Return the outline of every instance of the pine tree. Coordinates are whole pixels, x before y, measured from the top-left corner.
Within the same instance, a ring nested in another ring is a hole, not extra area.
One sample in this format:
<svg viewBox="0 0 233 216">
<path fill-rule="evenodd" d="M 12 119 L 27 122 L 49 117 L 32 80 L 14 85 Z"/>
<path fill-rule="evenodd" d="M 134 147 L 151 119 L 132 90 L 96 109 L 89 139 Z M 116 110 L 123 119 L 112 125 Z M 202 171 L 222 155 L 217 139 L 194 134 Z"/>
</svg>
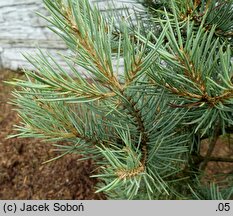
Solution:
<svg viewBox="0 0 233 216">
<path fill-rule="evenodd" d="M 50 13 L 50 17 L 44 17 L 50 24 L 50 29 L 62 38 L 71 52 L 62 56 L 69 69 L 61 67 L 49 54 L 41 51 L 35 57 L 25 56 L 35 67 L 36 71 L 24 70 L 26 79 L 10 82 L 18 87 L 14 92 L 15 101 L 22 124 L 16 127 L 18 137 L 34 137 L 49 141 L 62 152 L 61 156 L 73 153 L 83 155 L 82 159 L 92 158 L 96 165 L 96 175 L 90 176 L 100 179 L 96 192 L 104 192 L 109 199 L 231 199 L 233 194 L 232 175 L 228 174 L 221 182 L 203 180 L 208 162 L 217 161 L 233 162 L 233 157 L 213 158 L 212 153 L 219 137 L 233 132 L 233 64 L 232 59 L 233 37 L 233 0 L 179 0 L 175 1 L 151 0 L 137 1 L 134 10 L 119 12 L 112 10 L 103 15 L 97 7 L 92 7 L 87 0 L 43 0 Z M 206 156 L 200 155 L 200 149 L 204 139 L 208 139 L 209 147 Z"/>
</svg>

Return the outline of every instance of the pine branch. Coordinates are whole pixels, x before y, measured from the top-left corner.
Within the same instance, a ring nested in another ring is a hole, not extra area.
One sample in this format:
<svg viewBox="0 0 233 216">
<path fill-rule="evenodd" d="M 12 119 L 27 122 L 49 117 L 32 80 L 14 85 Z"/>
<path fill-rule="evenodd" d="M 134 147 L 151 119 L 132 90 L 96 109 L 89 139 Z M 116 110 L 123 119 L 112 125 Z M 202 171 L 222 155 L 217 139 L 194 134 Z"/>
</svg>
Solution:
<svg viewBox="0 0 233 216">
<path fill-rule="evenodd" d="M 136 18 L 143 19 L 134 23 L 131 19 L 118 17 L 118 24 L 113 16 L 106 20 L 96 8 L 91 7 L 87 0 L 80 1 L 72 0 L 44 0 L 47 8 L 51 13 L 51 17 L 46 18 L 52 25 L 51 29 L 65 41 L 72 54 L 62 56 L 69 68 L 69 73 L 50 56 L 41 51 L 35 58 L 28 56 L 28 61 L 34 65 L 39 73 L 25 71 L 28 80 L 17 80 L 11 84 L 20 87 L 20 91 L 15 91 L 15 104 L 19 107 L 18 111 L 22 120 L 22 126 L 17 127 L 20 137 L 35 137 L 53 141 L 68 142 L 63 145 L 55 144 L 58 150 L 65 152 L 57 158 L 75 151 L 95 158 L 100 172 L 96 175 L 101 181 L 97 192 L 104 191 L 112 198 L 140 199 L 171 198 L 187 199 L 190 195 L 185 186 L 190 179 L 194 186 L 200 177 L 199 172 L 204 171 L 210 161 L 233 163 L 232 157 L 212 157 L 220 133 L 232 131 L 233 84 L 232 79 L 232 50 L 228 41 L 224 45 L 222 39 L 216 34 L 231 35 L 233 25 L 228 22 L 232 19 L 232 1 L 226 4 L 221 1 L 182 1 L 145 1 L 158 9 L 154 18 L 143 13 L 135 14 Z M 206 156 L 200 156 L 200 140 L 211 135 Z M 220 197 L 215 186 L 212 186 L 214 197 Z M 123 75 L 119 69 L 122 59 L 124 66 Z M 84 68 L 85 75 L 80 73 L 76 66 Z M 113 60 L 117 62 L 116 68 Z"/>
<path fill-rule="evenodd" d="M 81 45 L 92 58 L 94 63 L 101 73 L 103 73 L 108 79 L 109 85 L 117 88 L 118 89 L 122 89 L 122 87 L 120 83 L 118 81 L 114 73 L 113 74 L 109 66 L 109 62 L 104 62 L 104 65 L 99 63 L 103 61 L 102 60 L 101 57 L 98 55 L 93 45 L 94 45 L 93 42 L 90 41 L 88 35 L 82 36 L 84 35 L 81 35 L 80 31 L 75 22 L 74 24 L 72 20 L 71 10 L 70 9 L 67 11 L 67 15 L 65 17 L 72 29 L 75 34 L 75 35 L 79 40 L 80 45 Z M 108 29 L 108 26 L 106 26 L 106 29 Z M 101 17 L 98 18 L 102 19 Z"/>
<path fill-rule="evenodd" d="M 194 62 L 190 60 L 191 58 L 188 53 L 187 53 L 182 49 L 180 49 L 180 53 L 182 54 L 182 58 L 178 56 L 177 55 L 178 62 L 182 65 L 183 69 L 184 76 L 188 78 L 189 80 L 193 82 L 193 86 L 197 87 L 200 90 L 201 94 L 195 94 L 195 93 L 176 88 L 167 83 L 164 84 L 165 88 L 166 88 L 174 94 L 179 95 L 177 96 L 184 97 L 190 99 L 194 99 L 198 100 L 192 103 L 179 106 L 180 105 L 171 104 L 172 106 L 177 107 L 197 107 L 204 103 L 211 107 L 215 106 L 219 103 L 223 103 L 231 98 L 233 94 L 233 90 L 229 89 L 225 90 L 222 94 L 216 96 L 212 96 L 208 94 L 206 86 L 207 85 L 206 81 L 202 80 L 202 74 L 205 74 L 204 73 L 198 70 L 199 65 L 195 66 Z"/>
<path fill-rule="evenodd" d="M 224 5 L 227 4 L 227 1 L 225 1 L 212 8 L 211 9 L 209 12 L 212 12 L 218 9 Z M 207 5 L 205 11 L 197 16 L 198 18 L 199 19 L 203 17 L 206 13 L 208 9 L 210 1 L 207 3 Z"/>
<path fill-rule="evenodd" d="M 147 156 L 148 152 L 147 147 L 147 143 L 149 140 L 149 138 L 146 132 L 145 125 L 144 127 L 144 122 L 143 120 L 139 109 L 135 108 L 136 103 L 134 102 L 132 97 L 128 96 L 123 92 L 122 91 L 122 95 L 127 98 L 127 99 L 130 104 L 130 108 L 132 109 L 128 109 L 130 113 L 133 117 L 135 117 L 137 124 L 136 124 L 138 132 L 142 136 L 140 148 L 142 152 L 142 157 L 141 162 L 143 167 L 145 167 L 147 160 Z M 124 107 L 127 108 L 127 106 Z"/>
</svg>

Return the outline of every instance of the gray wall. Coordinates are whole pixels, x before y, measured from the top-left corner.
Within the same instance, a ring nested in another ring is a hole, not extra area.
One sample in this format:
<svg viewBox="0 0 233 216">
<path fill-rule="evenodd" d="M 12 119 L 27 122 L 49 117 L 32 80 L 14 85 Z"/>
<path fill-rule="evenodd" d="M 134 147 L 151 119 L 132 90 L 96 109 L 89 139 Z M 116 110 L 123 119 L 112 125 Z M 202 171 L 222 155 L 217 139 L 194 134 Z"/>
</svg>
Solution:
<svg viewBox="0 0 233 216">
<path fill-rule="evenodd" d="M 34 55 L 36 51 L 35 47 L 40 47 L 43 51 L 43 49 L 47 50 L 60 61 L 61 66 L 64 63 L 58 58 L 57 52 L 65 52 L 66 48 L 62 41 L 53 33 L 46 28 L 47 23 L 35 13 L 38 12 L 46 14 L 46 11 L 43 7 L 42 0 L 0 0 L 0 68 L 6 68 L 16 70 L 20 68 L 32 69 L 32 66 L 26 61 L 22 55 L 22 53 L 27 53 L 31 55 Z M 102 8 L 107 5 L 108 0 L 103 1 L 100 6 Z M 120 6 L 122 5 L 120 2 Z"/>
</svg>

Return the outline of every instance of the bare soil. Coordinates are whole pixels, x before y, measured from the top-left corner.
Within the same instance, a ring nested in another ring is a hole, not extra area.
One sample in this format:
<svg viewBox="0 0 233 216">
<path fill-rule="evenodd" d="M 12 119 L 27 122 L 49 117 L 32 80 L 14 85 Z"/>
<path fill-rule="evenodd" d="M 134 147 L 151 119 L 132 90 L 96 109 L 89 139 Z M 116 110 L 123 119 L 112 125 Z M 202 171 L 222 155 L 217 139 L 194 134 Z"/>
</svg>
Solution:
<svg viewBox="0 0 233 216">
<path fill-rule="evenodd" d="M 15 133 L 13 125 L 17 125 L 20 120 L 15 110 L 13 105 L 7 103 L 12 97 L 11 95 L 12 87 L 2 82 L 23 76 L 21 74 L 7 70 L 0 71 L 0 199 L 85 199 L 103 199 L 104 195 L 95 193 L 95 187 L 97 180 L 89 177 L 92 173 L 94 166 L 92 160 L 84 161 L 78 161 L 79 155 L 67 155 L 58 160 L 42 165 L 42 163 L 59 155 L 53 150 L 53 146 L 49 143 L 46 143 L 36 139 L 22 138 L 18 138 L 6 139 L 7 136 Z"/>
</svg>

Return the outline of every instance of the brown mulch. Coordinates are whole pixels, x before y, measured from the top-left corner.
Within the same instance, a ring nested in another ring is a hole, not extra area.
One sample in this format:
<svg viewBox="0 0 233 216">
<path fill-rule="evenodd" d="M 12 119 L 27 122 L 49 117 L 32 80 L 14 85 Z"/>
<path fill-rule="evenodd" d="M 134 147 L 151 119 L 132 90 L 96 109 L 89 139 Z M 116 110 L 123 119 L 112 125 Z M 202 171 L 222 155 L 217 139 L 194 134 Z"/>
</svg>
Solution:
<svg viewBox="0 0 233 216">
<path fill-rule="evenodd" d="M 208 181 L 214 182 L 219 184 L 219 186 L 223 185 L 233 186 L 233 163 L 225 162 L 216 162 L 210 161 L 207 166 L 204 178 Z M 221 136 L 217 141 L 215 147 L 211 156 L 216 157 L 233 158 L 233 137 L 232 133 L 227 135 Z M 204 140 L 201 147 L 201 152 L 202 156 L 205 156 L 207 152 L 209 140 Z"/>
<path fill-rule="evenodd" d="M 6 70 L 0 72 L 0 199 L 104 199 L 103 195 L 94 193 L 97 180 L 89 177 L 92 173 L 94 166 L 91 160 L 85 161 L 80 161 L 76 160 L 81 157 L 77 155 L 67 155 L 58 160 L 42 165 L 42 163 L 59 155 L 53 150 L 53 146 L 49 143 L 46 143 L 36 139 L 26 138 L 18 138 L 6 139 L 7 136 L 15 133 L 12 126 L 19 123 L 20 119 L 17 115 L 16 111 L 12 110 L 14 106 L 7 103 L 12 98 L 11 93 L 13 87 L 2 82 L 14 78 L 18 78 L 22 76 L 22 74 Z"/>
</svg>

